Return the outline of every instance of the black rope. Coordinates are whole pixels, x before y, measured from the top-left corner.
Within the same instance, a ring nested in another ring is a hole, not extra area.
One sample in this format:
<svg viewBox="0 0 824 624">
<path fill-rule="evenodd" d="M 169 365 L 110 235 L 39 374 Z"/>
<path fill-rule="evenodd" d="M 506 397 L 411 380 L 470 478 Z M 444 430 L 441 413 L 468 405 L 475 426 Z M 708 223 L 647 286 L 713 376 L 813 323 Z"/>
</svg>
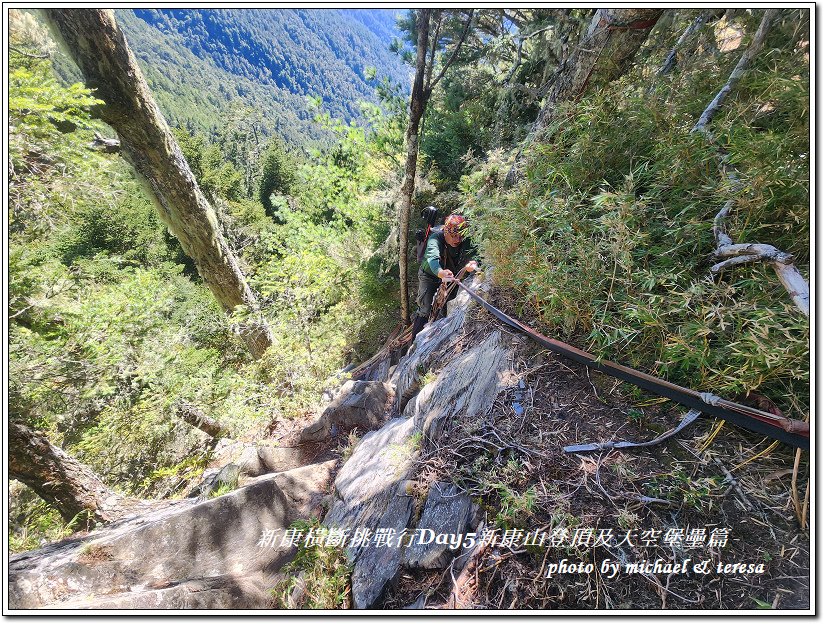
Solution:
<svg viewBox="0 0 824 624">
<path fill-rule="evenodd" d="M 786 418 L 723 399 L 713 394 L 694 391 L 642 372 L 606 360 L 602 360 L 573 346 L 547 337 L 508 315 L 486 301 L 458 280 L 453 281 L 501 322 L 525 334 L 554 353 L 562 355 L 587 366 L 695 410 L 721 418 L 749 430 L 783 442 L 794 447 L 809 451 L 809 424 Z"/>
</svg>

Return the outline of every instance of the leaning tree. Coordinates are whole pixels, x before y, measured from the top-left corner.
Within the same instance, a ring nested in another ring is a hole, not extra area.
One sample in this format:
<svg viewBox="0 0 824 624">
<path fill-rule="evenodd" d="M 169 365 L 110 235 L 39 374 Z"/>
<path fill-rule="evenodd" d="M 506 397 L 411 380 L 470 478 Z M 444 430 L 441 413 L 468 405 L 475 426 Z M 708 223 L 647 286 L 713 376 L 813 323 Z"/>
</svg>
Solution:
<svg viewBox="0 0 824 624">
<path fill-rule="evenodd" d="M 256 316 L 259 308 L 257 298 L 248 285 L 236 259 L 220 230 L 216 214 L 199 187 L 178 145 L 158 107 L 143 75 L 111 10 L 91 9 L 44 9 L 43 13 L 57 36 L 84 74 L 87 84 L 105 104 L 99 110 L 99 116 L 119 134 L 124 153 L 146 185 L 163 220 L 179 241 L 185 253 L 193 259 L 201 276 L 225 311 L 230 314 L 240 305 L 250 312 L 249 320 L 240 323 L 237 329 L 253 356 L 260 357 L 272 343 L 272 337 L 266 322 Z"/>
</svg>

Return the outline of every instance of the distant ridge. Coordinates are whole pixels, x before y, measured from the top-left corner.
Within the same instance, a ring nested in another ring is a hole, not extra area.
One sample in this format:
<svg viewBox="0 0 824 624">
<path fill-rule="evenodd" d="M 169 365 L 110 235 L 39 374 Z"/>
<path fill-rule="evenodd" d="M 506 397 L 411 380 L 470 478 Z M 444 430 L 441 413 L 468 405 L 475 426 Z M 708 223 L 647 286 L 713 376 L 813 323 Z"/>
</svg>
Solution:
<svg viewBox="0 0 824 624">
<path fill-rule="evenodd" d="M 172 124 L 206 132 L 214 131 L 219 125 L 228 105 L 235 101 L 260 111 L 267 122 L 267 131 L 277 131 L 288 143 L 298 146 L 321 140 L 324 133 L 311 123 L 313 112 L 308 105 L 307 96 L 321 96 L 325 110 L 333 116 L 350 121 L 359 117 L 359 101 L 375 101 L 374 85 L 365 78 L 366 67 L 376 67 L 380 76 L 387 76 L 405 85 L 409 79 L 409 71 L 389 49 L 392 38 L 396 37 L 395 17 L 400 11 L 380 9 L 120 9 L 116 15 L 142 67 L 164 113 Z"/>
</svg>

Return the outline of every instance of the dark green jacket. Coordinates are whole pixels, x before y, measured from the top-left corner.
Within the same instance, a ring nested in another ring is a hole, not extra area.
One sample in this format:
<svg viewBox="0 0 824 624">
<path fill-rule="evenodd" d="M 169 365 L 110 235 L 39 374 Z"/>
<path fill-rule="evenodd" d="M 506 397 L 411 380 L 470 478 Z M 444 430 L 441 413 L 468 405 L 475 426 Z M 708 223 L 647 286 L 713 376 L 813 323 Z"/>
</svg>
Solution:
<svg viewBox="0 0 824 624">
<path fill-rule="evenodd" d="M 438 270 L 442 268 L 450 270 L 456 275 L 470 260 L 477 260 L 477 251 L 468 238 L 464 238 L 461 244 L 457 247 L 451 247 L 446 243 L 442 228 L 435 228 L 431 232 L 427 242 L 423 260 L 420 267 L 427 274 L 437 277 Z"/>
</svg>

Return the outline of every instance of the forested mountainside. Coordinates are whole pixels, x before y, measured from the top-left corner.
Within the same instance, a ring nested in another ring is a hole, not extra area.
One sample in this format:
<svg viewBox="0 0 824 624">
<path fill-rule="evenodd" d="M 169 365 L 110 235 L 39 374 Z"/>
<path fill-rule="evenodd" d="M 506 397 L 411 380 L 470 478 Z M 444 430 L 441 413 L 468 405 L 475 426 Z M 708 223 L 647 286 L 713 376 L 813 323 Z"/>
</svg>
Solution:
<svg viewBox="0 0 824 624">
<path fill-rule="evenodd" d="M 396 24 L 388 11 L 153 9 L 107 11 L 65 8 L 9 12 L 8 385 L 9 545 L 14 557 L 14 599 L 25 605 L 139 606 L 158 598 L 167 606 L 340 607 L 467 606 L 490 608 L 809 608 L 810 596 L 810 319 L 810 108 L 811 10 L 804 8 L 464 8 L 403 10 Z M 457 229 L 478 247 L 481 274 L 465 280 L 477 294 L 546 335 L 692 391 L 704 416 L 656 447 L 614 448 L 613 441 L 649 441 L 682 421 L 686 407 L 518 339 L 463 291 L 444 319 L 417 312 L 418 264 L 414 239 L 428 205 L 466 219 Z M 302 532 L 394 526 L 400 534 L 447 517 L 468 531 L 544 531 L 546 541 L 522 545 L 487 543 L 460 555 L 347 547 L 341 541 L 267 546 L 261 517 Z M 712 574 L 638 573 L 633 578 L 547 572 L 564 557 L 572 563 L 711 560 Z M 134 555 L 168 538 L 186 545 L 162 554 L 163 575 Z M 247 543 L 226 541 L 219 527 L 228 509 Z M 256 575 L 251 589 L 234 576 L 235 565 Z M 738 562 L 762 565 L 758 574 L 722 568 Z M 601 529 L 631 541 L 592 543 Z M 729 421 L 709 409 L 733 404 Z"/>
<path fill-rule="evenodd" d="M 193 131 L 213 133 L 224 124 L 227 106 L 256 111 L 267 134 L 275 133 L 290 145 L 300 147 L 330 136 L 311 121 L 315 113 L 307 98 L 320 98 L 324 110 L 346 122 L 362 117 L 361 102 L 376 102 L 375 79 L 369 76 L 370 67 L 375 69 L 378 80 L 385 78 L 406 86 L 410 72 L 389 49 L 392 39 L 400 34 L 395 28 L 395 11 L 381 9 L 312 11 L 264 9 L 221 10 L 207 9 L 118 9 L 116 15 L 167 118 L 173 124 Z M 58 69 L 77 80 L 77 71 L 62 65 Z"/>
</svg>

